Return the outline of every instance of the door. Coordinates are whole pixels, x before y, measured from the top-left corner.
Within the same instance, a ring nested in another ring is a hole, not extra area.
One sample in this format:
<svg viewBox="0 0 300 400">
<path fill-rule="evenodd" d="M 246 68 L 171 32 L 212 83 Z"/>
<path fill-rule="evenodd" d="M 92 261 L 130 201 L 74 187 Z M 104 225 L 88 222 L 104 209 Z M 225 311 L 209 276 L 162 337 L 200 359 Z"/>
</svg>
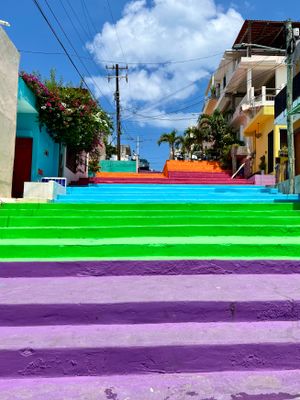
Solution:
<svg viewBox="0 0 300 400">
<path fill-rule="evenodd" d="M 295 155 L 295 175 L 300 175 L 300 130 L 298 130 L 294 133 L 294 137 Z"/>
<path fill-rule="evenodd" d="M 31 181 L 32 156 L 32 146 L 33 142 L 32 138 L 16 138 L 15 153 L 14 166 L 13 175 L 12 196 L 19 198 L 23 196 L 24 184 L 25 181 Z"/>
<path fill-rule="evenodd" d="M 272 173 L 274 169 L 274 135 L 273 131 L 268 134 L 268 162 L 267 166 L 268 170 L 268 174 Z"/>
</svg>

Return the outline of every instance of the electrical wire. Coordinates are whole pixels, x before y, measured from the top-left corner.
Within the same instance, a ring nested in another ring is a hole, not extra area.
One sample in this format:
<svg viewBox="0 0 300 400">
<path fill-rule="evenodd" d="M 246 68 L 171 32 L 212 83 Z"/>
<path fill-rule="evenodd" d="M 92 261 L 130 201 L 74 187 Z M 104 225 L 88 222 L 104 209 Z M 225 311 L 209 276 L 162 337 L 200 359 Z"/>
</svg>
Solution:
<svg viewBox="0 0 300 400">
<path fill-rule="evenodd" d="M 86 44 L 82 38 L 79 31 L 73 21 L 70 15 L 64 5 L 62 1 L 61 3 L 60 3 L 64 10 L 64 11 L 68 18 L 71 23 L 72 26 L 83 46 L 84 49 L 86 46 Z M 89 57 L 79 57 L 82 59 L 87 59 L 93 62 L 98 71 L 98 66 L 93 58 Z M 111 90 L 111 89 L 106 79 L 105 81 L 109 89 L 110 92 Z M 100 90 L 100 93 L 103 94 L 101 91 L 98 85 L 95 87 L 98 87 L 98 90 Z M 90 15 L 87 9 L 88 16 L 90 17 Z M 92 78 L 94 84 L 95 84 L 95 80 Z M 112 107 L 111 101 L 110 104 Z M 106 100 L 108 100 L 107 98 Z"/>
<path fill-rule="evenodd" d="M 110 101 L 105 95 L 102 91 L 93 77 L 89 70 L 79 56 L 77 50 L 68 36 L 64 28 L 57 17 L 56 16 L 53 10 L 48 1 L 49 0 L 45 0 L 45 2 L 50 12 L 60 28 L 64 35 L 67 41 L 73 50 L 77 57 L 78 57 L 81 64 L 90 78 L 97 89 L 98 89 L 102 96 L 112 108 L 114 108 L 113 107 Z M 93 98 L 95 98 L 94 95 Z M 33 0 L 36 1 L 38 0 Z"/>
<path fill-rule="evenodd" d="M 205 57 L 200 57 L 193 59 L 188 59 L 175 61 L 169 60 L 170 61 L 152 62 L 144 61 L 146 62 L 128 62 L 120 60 L 102 59 L 97 59 L 98 62 L 101 63 L 124 64 L 142 66 L 153 65 L 157 65 L 157 66 L 173 64 L 186 63 L 203 60 L 205 59 L 212 58 L 213 58 L 224 53 L 218 53 L 216 54 Z M 23 49 L 25 50 L 18 50 L 24 53 L 40 54 L 45 55 L 65 55 L 65 53 L 63 52 L 57 52 L 35 51 L 29 50 Z M 93 57 L 77 56 L 80 58 L 92 61 L 94 61 Z"/>
</svg>

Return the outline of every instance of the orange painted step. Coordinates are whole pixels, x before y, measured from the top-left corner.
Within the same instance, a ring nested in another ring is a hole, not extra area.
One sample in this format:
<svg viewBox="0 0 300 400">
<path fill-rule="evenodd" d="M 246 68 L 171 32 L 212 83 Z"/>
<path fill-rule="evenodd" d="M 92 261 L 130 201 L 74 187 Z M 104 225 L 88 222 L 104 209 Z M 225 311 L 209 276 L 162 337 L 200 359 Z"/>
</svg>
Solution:
<svg viewBox="0 0 300 400">
<path fill-rule="evenodd" d="M 172 160 L 168 160 L 165 165 L 163 171 L 164 175 L 168 175 L 169 170 L 170 171 L 187 172 L 206 172 L 217 173 L 224 172 L 224 169 L 221 167 L 219 162 L 209 161 L 184 161 Z"/>
</svg>

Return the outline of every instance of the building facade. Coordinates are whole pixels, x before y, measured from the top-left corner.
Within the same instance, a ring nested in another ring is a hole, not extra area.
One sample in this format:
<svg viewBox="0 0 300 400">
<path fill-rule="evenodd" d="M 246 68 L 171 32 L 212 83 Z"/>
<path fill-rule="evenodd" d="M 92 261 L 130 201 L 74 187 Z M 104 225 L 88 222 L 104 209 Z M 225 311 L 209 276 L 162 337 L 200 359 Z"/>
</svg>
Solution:
<svg viewBox="0 0 300 400">
<path fill-rule="evenodd" d="M 275 162 L 281 148 L 286 146 L 286 121 L 276 122 L 274 108 L 276 96 L 286 84 L 285 43 L 285 23 L 276 21 L 258 21 L 246 20 L 243 25 L 231 49 L 225 52 L 218 68 L 211 79 L 207 93 L 208 97 L 203 112 L 210 113 L 217 109 L 227 114 L 230 125 L 238 132 L 240 140 L 244 141 L 248 150 L 252 155 L 251 173 L 263 171 L 269 174 L 275 174 Z M 299 22 L 295 25 L 300 26 Z"/>
<path fill-rule="evenodd" d="M 17 99 L 18 85 L 18 72 L 20 55 L 15 47 L 8 37 L 4 30 L 0 27 L 0 105 L 0 183 L 0 197 L 11 197 L 13 170 L 15 147 L 16 125 Z"/>
<path fill-rule="evenodd" d="M 292 111 L 293 119 L 294 139 L 295 151 L 295 171 L 296 175 L 300 175 L 300 42 L 299 40 L 293 57 L 294 70 L 293 85 L 293 107 Z M 286 109 L 286 87 L 281 90 L 281 92 L 276 96 L 275 103 L 275 116 L 277 124 L 282 124 L 286 123 L 286 118 L 287 114 Z"/>
<path fill-rule="evenodd" d="M 82 153 L 80 167 L 78 169 L 78 159 L 77 155 L 67 151 L 63 146 L 60 150 L 59 144 L 55 142 L 47 130 L 45 126 L 41 127 L 39 123 L 38 114 L 36 107 L 36 98 L 33 92 L 29 88 L 20 76 L 18 87 L 17 120 L 15 146 L 15 156 L 14 160 L 12 194 L 13 197 L 22 197 L 23 194 L 24 182 L 38 182 L 44 177 L 54 177 L 61 176 L 66 177 L 68 182 L 75 181 L 82 177 L 87 177 L 87 157 Z M 60 156 L 62 159 L 63 170 L 59 174 Z"/>
</svg>

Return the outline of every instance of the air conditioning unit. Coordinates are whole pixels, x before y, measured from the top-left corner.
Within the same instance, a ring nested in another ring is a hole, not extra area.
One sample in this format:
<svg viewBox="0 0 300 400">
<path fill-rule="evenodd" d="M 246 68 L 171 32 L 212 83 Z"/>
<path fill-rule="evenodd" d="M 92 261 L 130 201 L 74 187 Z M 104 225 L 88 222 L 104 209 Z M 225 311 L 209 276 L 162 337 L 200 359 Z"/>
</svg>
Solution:
<svg viewBox="0 0 300 400">
<path fill-rule="evenodd" d="M 296 39 L 298 39 L 300 36 L 300 29 L 298 28 L 293 28 L 293 34 Z"/>
<path fill-rule="evenodd" d="M 67 185 L 67 178 L 63 177 L 64 178 L 60 177 L 43 177 L 41 180 L 41 182 L 48 182 L 53 181 L 59 184 L 64 187 L 68 186 Z"/>
</svg>

